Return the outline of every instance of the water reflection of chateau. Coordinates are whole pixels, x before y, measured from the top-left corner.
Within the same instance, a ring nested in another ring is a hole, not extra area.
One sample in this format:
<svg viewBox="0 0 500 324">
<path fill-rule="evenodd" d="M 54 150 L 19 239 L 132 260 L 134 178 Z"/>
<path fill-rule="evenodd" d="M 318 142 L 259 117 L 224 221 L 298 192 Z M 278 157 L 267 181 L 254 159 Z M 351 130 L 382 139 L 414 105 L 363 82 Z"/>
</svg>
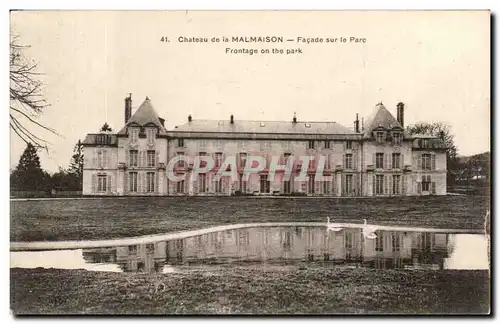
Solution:
<svg viewBox="0 0 500 324">
<path fill-rule="evenodd" d="M 372 240 L 364 239 L 360 229 L 345 229 L 339 232 L 327 232 L 325 227 L 256 227 L 216 232 L 178 240 L 113 248 L 84 250 L 84 258 L 90 263 L 116 263 L 125 271 L 161 272 L 165 264 L 173 265 L 199 263 L 222 263 L 238 261 L 320 261 L 341 264 L 379 268 L 429 268 L 442 269 L 451 247 L 447 234 L 386 231 L 377 231 L 377 238 Z"/>
</svg>

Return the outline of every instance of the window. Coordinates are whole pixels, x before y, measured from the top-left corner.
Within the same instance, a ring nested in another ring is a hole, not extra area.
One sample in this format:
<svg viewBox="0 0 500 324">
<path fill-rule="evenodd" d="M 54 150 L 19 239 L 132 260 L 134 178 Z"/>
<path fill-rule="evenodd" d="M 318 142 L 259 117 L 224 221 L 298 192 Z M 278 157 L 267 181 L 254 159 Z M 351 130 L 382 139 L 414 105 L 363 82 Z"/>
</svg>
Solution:
<svg viewBox="0 0 500 324">
<path fill-rule="evenodd" d="M 155 173 L 153 172 L 148 172 L 146 175 L 146 192 L 150 193 L 155 192 Z"/>
<path fill-rule="evenodd" d="M 283 186 L 283 190 L 285 194 L 290 194 L 291 192 L 291 186 L 290 181 L 284 181 Z"/>
<path fill-rule="evenodd" d="M 176 182 L 176 192 L 179 193 L 184 193 L 185 181 L 186 180 L 181 180 Z"/>
<path fill-rule="evenodd" d="M 424 148 L 428 147 L 428 139 L 423 139 L 422 142 L 422 147 Z"/>
<path fill-rule="evenodd" d="M 238 242 L 240 246 L 244 246 L 249 244 L 249 233 L 245 230 L 242 229 L 238 231 Z"/>
<path fill-rule="evenodd" d="M 312 140 L 308 141 L 308 149 L 314 149 L 314 142 L 315 141 Z"/>
<path fill-rule="evenodd" d="M 100 192 L 105 192 L 107 189 L 107 176 L 105 175 L 98 175 L 98 189 L 96 189 Z"/>
<path fill-rule="evenodd" d="M 150 167 L 154 167 L 155 165 L 155 159 L 156 155 L 155 151 L 151 150 L 148 150 L 147 153 L 147 166 Z"/>
<path fill-rule="evenodd" d="M 351 148 L 352 150 L 352 141 L 347 141 L 346 144 L 346 149 L 350 150 Z"/>
<path fill-rule="evenodd" d="M 147 128 L 146 131 L 147 140 L 148 144 L 153 144 L 155 139 L 156 131 L 156 129 L 154 128 Z"/>
<path fill-rule="evenodd" d="M 247 155 L 246 153 L 240 153 L 239 156 L 239 164 L 240 168 L 244 168 L 246 163 Z"/>
<path fill-rule="evenodd" d="M 222 191 L 222 183 L 223 185 L 222 179 L 223 181 L 222 177 L 217 181 L 215 181 L 215 189 L 216 193 L 221 193 Z"/>
<path fill-rule="evenodd" d="M 384 248 L 383 247 L 383 238 L 385 238 L 381 235 L 377 235 L 376 240 L 376 244 L 375 251 L 380 252 L 382 252 Z"/>
<path fill-rule="evenodd" d="M 400 194 L 400 186 L 401 176 L 399 175 L 393 175 L 393 182 L 392 189 L 393 187 L 392 193 L 396 195 L 399 194 Z"/>
<path fill-rule="evenodd" d="M 268 180 L 267 182 L 267 176 L 265 175 L 261 175 L 260 178 L 260 192 L 263 193 L 269 193 L 270 189 L 270 185 Z"/>
<path fill-rule="evenodd" d="M 329 188 L 329 183 L 328 181 L 324 181 L 323 184 L 323 193 L 325 194 L 329 194 L 330 189 Z"/>
<path fill-rule="evenodd" d="M 384 194 L 384 176 L 382 175 L 376 175 L 376 190 L 376 194 L 381 195 L 379 194 Z"/>
<path fill-rule="evenodd" d="M 291 154 L 292 153 L 284 153 L 284 163 L 287 164 L 290 158 Z"/>
<path fill-rule="evenodd" d="M 392 243 L 393 251 L 395 252 L 399 252 L 401 248 L 401 236 L 396 233 L 392 233 Z"/>
<path fill-rule="evenodd" d="M 181 161 L 180 159 L 177 163 L 177 164 L 179 167 L 180 168 L 184 168 L 185 166 L 185 161 L 183 158 Z M 184 156 L 184 152 L 177 152 L 176 155 L 179 156 Z"/>
<path fill-rule="evenodd" d="M 330 149 L 330 141 L 329 140 L 325 140 L 324 143 L 324 148 L 326 149 Z"/>
<path fill-rule="evenodd" d="M 431 176 L 429 175 L 423 175 L 422 178 L 422 191 L 430 191 L 431 189 Z"/>
<path fill-rule="evenodd" d="M 98 136 L 97 134 L 97 138 L 96 140 L 97 144 L 107 144 L 107 141 L 108 137 L 104 134 L 99 134 Z"/>
<path fill-rule="evenodd" d="M 345 189 L 344 187 L 345 193 L 350 194 L 353 192 L 353 183 L 352 178 L 353 180 L 353 175 L 351 174 L 349 174 L 345 176 Z"/>
<path fill-rule="evenodd" d="M 431 154 L 422 154 L 422 170 L 431 170 Z"/>
<path fill-rule="evenodd" d="M 129 155 L 129 163 L 131 167 L 137 167 L 138 165 L 138 151 L 136 150 L 130 150 Z"/>
<path fill-rule="evenodd" d="M 137 245 L 130 245 L 128 246 L 129 254 L 136 254 L 137 252 Z"/>
<path fill-rule="evenodd" d="M 104 160 L 103 155 L 104 155 L 102 150 L 98 150 L 100 151 L 97 151 L 97 168 L 103 168 Z"/>
<path fill-rule="evenodd" d="M 222 163 L 222 154 L 221 152 L 217 152 L 216 154 L 215 152 L 215 167 L 220 167 Z"/>
<path fill-rule="evenodd" d="M 183 148 L 184 146 L 184 139 L 182 138 L 178 138 L 177 143 L 177 147 Z"/>
<path fill-rule="evenodd" d="M 132 143 L 136 143 L 138 139 L 139 131 L 139 129 L 135 128 L 131 128 L 130 130 L 129 128 L 129 132 L 130 142 Z"/>
<path fill-rule="evenodd" d="M 239 146 L 241 150 L 246 150 L 247 148 L 247 142 L 245 140 L 241 140 L 240 142 L 239 140 Z"/>
<path fill-rule="evenodd" d="M 315 193 L 315 184 L 314 177 L 312 176 L 310 176 L 308 182 L 308 193 L 313 194 Z"/>
<path fill-rule="evenodd" d="M 379 144 L 383 144 L 385 141 L 384 137 L 384 133 L 382 132 L 376 132 L 376 142 Z"/>
<path fill-rule="evenodd" d="M 401 134 L 397 132 L 392 134 L 393 145 L 400 145 L 401 143 Z"/>
<path fill-rule="evenodd" d="M 400 169 L 401 167 L 400 162 L 401 158 L 401 154 L 399 153 L 393 153 L 392 156 L 392 168 L 395 169 Z"/>
<path fill-rule="evenodd" d="M 384 161 L 384 153 L 376 153 L 376 168 L 379 169 L 383 169 L 384 167 L 383 163 Z"/>
<path fill-rule="evenodd" d="M 155 244 L 149 243 L 147 244 L 146 245 L 146 253 L 154 253 L 155 246 L 153 245 Z"/>
<path fill-rule="evenodd" d="M 241 193 L 245 193 L 246 191 L 246 181 L 244 179 L 243 175 L 240 175 L 240 189 Z"/>
<path fill-rule="evenodd" d="M 349 154 L 345 154 L 345 159 L 344 164 L 346 169 L 352 169 L 353 167 L 353 162 L 352 164 L 353 156 L 350 152 Z"/>
<path fill-rule="evenodd" d="M 353 245 L 354 237 L 352 232 L 345 232 L 344 238 L 345 248 L 348 249 L 352 249 L 353 247 Z"/>
<path fill-rule="evenodd" d="M 206 174 L 200 174 L 199 177 L 199 192 L 201 193 L 205 193 L 207 189 L 206 182 Z"/>
<path fill-rule="evenodd" d="M 136 172 L 131 172 L 129 175 L 129 191 L 132 192 L 137 192 L 138 190 L 138 185 L 137 187 L 138 180 L 137 182 L 138 177 L 138 173 Z"/>
<path fill-rule="evenodd" d="M 289 232 L 282 232 L 282 246 L 284 251 L 290 251 L 291 247 L 291 233 Z"/>
</svg>

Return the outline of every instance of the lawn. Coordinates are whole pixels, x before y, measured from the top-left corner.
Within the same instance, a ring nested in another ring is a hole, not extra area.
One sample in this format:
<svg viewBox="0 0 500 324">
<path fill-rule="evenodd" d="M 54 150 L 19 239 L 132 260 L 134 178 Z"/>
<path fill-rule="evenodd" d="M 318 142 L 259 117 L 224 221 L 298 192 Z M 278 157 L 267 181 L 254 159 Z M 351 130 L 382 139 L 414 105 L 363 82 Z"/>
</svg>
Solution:
<svg viewBox="0 0 500 324">
<path fill-rule="evenodd" d="M 354 199 L 322 198 L 288 198 L 284 199 L 237 197 L 145 197 L 48 200 L 24 201 L 10 201 L 11 222 L 10 241 L 50 241 L 117 238 L 154 234 L 207 227 L 226 224 L 261 222 L 326 221 L 326 217 L 330 216 L 333 222 L 361 222 L 364 217 L 370 222 L 385 225 L 394 225 L 462 229 L 483 229 L 485 212 L 489 209 L 489 197 L 479 196 L 432 196 L 424 197 L 365 198 Z"/>
<path fill-rule="evenodd" d="M 490 308 L 488 271 L 409 271 L 335 268 L 280 271 L 267 271 L 263 269 L 238 268 L 213 271 L 163 274 L 89 272 L 82 270 L 27 269 L 11 269 L 11 308 L 15 314 L 219 314 L 293 314 L 380 313 L 439 314 L 488 313 Z"/>
</svg>

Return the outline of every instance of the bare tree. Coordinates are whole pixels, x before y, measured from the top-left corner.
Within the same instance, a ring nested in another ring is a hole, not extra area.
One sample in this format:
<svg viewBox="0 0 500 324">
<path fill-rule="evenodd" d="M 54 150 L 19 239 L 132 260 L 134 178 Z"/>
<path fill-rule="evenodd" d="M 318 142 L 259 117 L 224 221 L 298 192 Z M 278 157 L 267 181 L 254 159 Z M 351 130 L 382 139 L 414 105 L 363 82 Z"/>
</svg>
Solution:
<svg viewBox="0 0 500 324">
<path fill-rule="evenodd" d="M 11 35 L 10 46 L 10 127 L 24 142 L 32 144 L 36 148 L 43 148 L 47 149 L 48 142 L 34 134 L 29 128 L 32 126 L 57 134 L 55 130 L 43 124 L 36 120 L 43 111 L 49 105 L 42 95 L 42 83 L 37 77 L 41 74 L 36 71 L 37 65 L 34 61 L 27 59 L 23 54 L 23 50 L 29 47 L 18 43 L 19 35 Z"/>
</svg>

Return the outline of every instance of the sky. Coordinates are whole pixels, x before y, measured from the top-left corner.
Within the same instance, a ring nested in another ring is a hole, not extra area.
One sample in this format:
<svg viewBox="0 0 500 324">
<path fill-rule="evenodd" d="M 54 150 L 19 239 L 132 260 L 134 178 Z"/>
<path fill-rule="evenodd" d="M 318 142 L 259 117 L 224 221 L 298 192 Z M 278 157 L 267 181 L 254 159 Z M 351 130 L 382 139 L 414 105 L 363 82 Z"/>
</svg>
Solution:
<svg viewBox="0 0 500 324">
<path fill-rule="evenodd" d="M 50 142 L 48 152 L 40 152 L 42 167 L 51 173 L 68 166 L 75 143 L 89 133 L 96 133 L 105 121 L 117 132 L 124 124 L 124 97 L 132 92 L 133 108 L 137 108 L 147 96 L 169 129 L 186 122 L 189 114 L 195 119 L 228 119 L 232 113 L 235 119 L 270 120 L 291 120 L 295 111 L 299 121 L 335 121 L 351 128 L 357 112 L 361 118 L 369 115 L 380 100 L 396 117 L 396 103 L 405 102 L 405 125 L 421 121 L 443 121 L 451 126 L 460 155 L 470 155 L 490 150 L 490 15 L 488 11 L 422 11 L 418 12 L 352 11 L 337 12 L 319 11 L 218 12 L 213 11 L 23 11 L 11 13 L 11 30 L 19 36 L 19 42 L 32 46 L 24 53 L 36 62 L 44 84 L 43 95 L 50 105 L 37 120 L 54 129 L 61 135 L 56 135 L 30 127 L 33 132 Z M 294 41 L 277 44 L 219 42 L 215 43 L 178 43 L 180 36 L 196 37 L 277 36 L 295 40 L 299 37 L 346 38 L 348 42 L 299 44 Z M 241 49 L 302 49 L 302 54 L 226 54 L 226 48 Z M 11 130 L 11 168 L 16 166 L 26 145 Z M 365 38 L 366 42 L 350 43 L 350 37 Z M 167 37 L 171 42 L 161 42 L 162 37 Z"/>
</svg>

